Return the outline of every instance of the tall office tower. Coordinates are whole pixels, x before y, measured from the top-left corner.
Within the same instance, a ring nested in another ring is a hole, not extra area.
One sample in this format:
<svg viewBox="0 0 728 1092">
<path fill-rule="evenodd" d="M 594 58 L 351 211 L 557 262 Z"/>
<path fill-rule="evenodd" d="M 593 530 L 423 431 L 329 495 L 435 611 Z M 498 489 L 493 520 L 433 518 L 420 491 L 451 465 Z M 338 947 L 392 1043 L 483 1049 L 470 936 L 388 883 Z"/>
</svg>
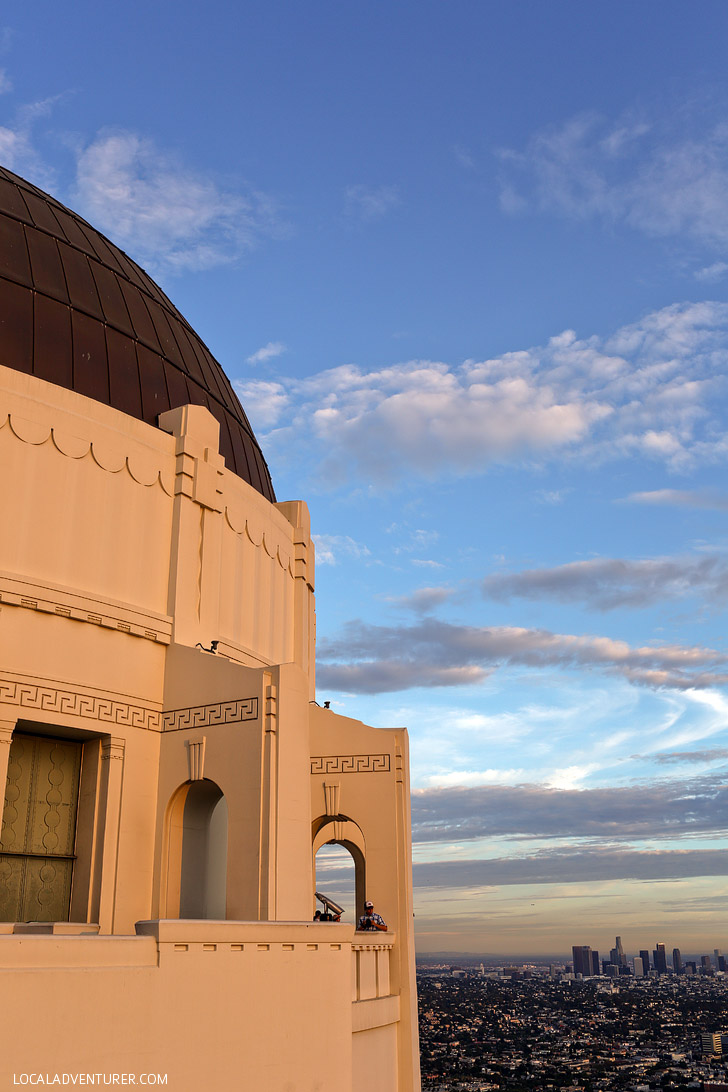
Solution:
<svg viewBox="0 0 728 1092">
<path fill-rule="evenodd" d="M 716 1031 L 716 1033 L 703 1033 L 701 1036 L 702 1052 L 704 1056 L 721 1056 L 726 1046 L 726 1035 Z"/>
<path fill-rule="evenodd" d="M 588 977 L 592 975 L 592 954 L 590 946 L 573 946 L 572 949 L 574 974 L 580 974 L 584 977 Z"/>
<path fill-rule="evenodd" d="M 627 962 L 621 940 L 621 936 L 617 936 L 616 939 L 615 948 L 618 957 L 616 961 L 619 966 L 626 966 Z"/>
<path fill-rule="evenodd" d="M 721 970 L 725 968 L 721 966 L 722 954 L 720 949 L 716 948 L 714 950 L 714 954 L 715 970 Z"/>
<path fill-rule="evenodd" d="M 643 969 L 643 974 L 648 976 L 650 969 L 650 963 L 649 954 L 648 950 L 640 950 L 639 956 L 642 961 Z"/>
<path fill-rule="evenodd" d="M 713 974 L 713 969 L 711 959 L 708 955 L 703 955 L 701 958 L 701 973 L 709 976 Z"/>
<path fill-rule="evenodd" d="M 600 973 L 600 969 L 599 952 L 593 949 L 591 953 L 592 968 L 591 972 L 594 976 L 598 976 Z"/>
<path fill-rule="evenodd" d="M 634 974 L 636 978 L 640 978 L 644 976 L 643 960 L 639 957 L 634 957 L 633 964 L 634 962 Z"/>
<path fill-rule="evenodd" d="M 664 943 L 657 943 L 656 947 L 653 953 L 654 967 L 658 974 L 663 975 L 667 973 L 666 951 Z"/>
<path fill-rule="evenodd" d="M 674 948 L 672 957 L 673 961 L 673 970 L 675 974 L 681 974 L 683 970 L 681 955 L 679 948 Z"/>
</svg>

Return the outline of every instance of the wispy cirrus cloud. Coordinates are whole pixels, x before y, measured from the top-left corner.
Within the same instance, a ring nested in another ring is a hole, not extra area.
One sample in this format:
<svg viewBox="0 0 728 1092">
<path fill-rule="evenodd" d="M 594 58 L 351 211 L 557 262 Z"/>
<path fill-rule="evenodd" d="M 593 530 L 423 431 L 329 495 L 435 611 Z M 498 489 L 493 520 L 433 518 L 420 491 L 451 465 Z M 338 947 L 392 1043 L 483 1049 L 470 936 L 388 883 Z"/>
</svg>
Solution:
<svg viewBox="0 0 728 1092">
<path fill-rule="evenodd" d="M 313 534 L 312 538 L 316 548 L 316 562 L 320 565 L 335 565 L 342 557 L 357 559 L 370 556 L 370 549 L 347 536 L 320 534 Z"/>
<path fill-rule="evenodd" d="M 639 608 L 661 601 L 697 596 L 719 603 L 724 601 L 728 593 L 728 564 L 720 556 L 703 556 L 696 558 L 662 558 L 646 560 L 596 559 L 569 563 L 556 567 L 495 574 L 483 579 L 482 592 L 491 599 L 507 602 L 514 598 L 582 603 L 601 611 L 624 607 Z"/>
<path fill-rule="evenodd" d="M 505 149 L 498 152 L 503 171 L 501 205 L 505 212 L 517 213 L 531 208 L 579 219 L 598 217 L 610 222 L 621 222 L 656 237 L 684 235 L 717 248 L 728 244 L 728 127 L 723 123 L 700 129 L 683 115 L 659 125 L 646 118 L 627 117 L 614 121 L 588 111 L 534 134 L 523 150 Z"/>
<path fill-rule="evenodd" d="M 722 280 L 728 272 L 728 263 L 721 261 L 717 261 L 695 272 L 694 275 L 697 280 L 705 282 L 716 282 Z"/>
<path fill-rule="evenodd" d="M 709 764 L 713 762 L 728 760 L 728 748 L 714 748 L 701 750 L 657 753 L 649 757 L 655 762 L 662 765 L 683 764 Z"/>
<path fill-rule="evenodd" d="M 246 363 L 253 364 L 264 363 L 279 356 L 285 352 L 286 346 L 281 342 L 270 342 L 246 358 Z"/>
<path fill-rule="evenodd" d="M 75 198 L 80 210 L 146 266 L 170 274 L 206 269 L 236 261 L 264 236 L 276 230 L 276 213 L 270 197 L 250 187 L 224 188 L 214 180 L 178 162 L 174 156 L 157 148 L 153 142 L 127 130 L 102 131 L 78 153 Z"/>
<path fill-rule="evenodd" d="M 426 617 L 412 626 L 380 626 L 349 622 L 338 639 L 323 639 L 319 645 L 318 681 L 329 689 L 358 693 L 382 693 L 417 687 L 440 687 L 479 683 L 500 666 L 513 665 L 535 668 L 596 669 L 619 674 L 634 684 L 656 688 L 702 689 L 721 685 L 728 681 L 728 654 L 710 648 L 670 645 L 634 647 L 623 641 L 599 636 L 581 636 L 514 627 L 480 627 L 456 625 Z"/>
<path fill-rule="evenodd" d="M 396 186 L 387 185 L 371 186 L 360 184 L 348 186 L 345 191 L 345 212 L 348 217 L 362 221 L 374 221 L 382 218 L 400 202 L 399 192 Z"/>
<path fill-rule="evenodd" d="M 663 489 L 659 490 L 632 493 L 626 498 L 626 502 L 631 503 L 659 506 L 668 506 L 719 511 L 728 511 L 728 495 L 705 491 L 689 490 Z"/>
<path fill-rule="evenodd" d="M 56 173 L 48 164 L 39 149 L 36 137 L 36 127 L 38 122 L 50 116 L 54 107 L 64 96 L 56 95 L 40 100 L 20 105 L 15 109 L 12 123 L 0 127 L 0 161 L 5 167 L 44 189 L 51 189 L 56 183 Z M 7 93 L 13 88 L 5 70 L 0 70 L 0 93 Z"/>
<path fill-rule="evenodd" d="M 533 463 L 588 454 L 592 460 L 641 457 L 681 469 L 727 457 L 728 445 L 718 409 L 728 367 L 728 304 L 708 302 L 670 305 L 618 330 L 610 337 L 579 338 L 570 330 L 551 338 L 548 344 L 458 366 L 418 360 L 370 371 L 348 364 L 300 379 L 240 382 L 235 385 L 255 424 L 276 430 L 267 438 L 268 450 L 283 457 L 289 448 L 300 454 L 302 435 L 316 463 L 317 479 L 335 486 L 357 475 L 386 484 L 407 472 L 423 476 L 479 474 L 495 463 Z"/>
</svg>

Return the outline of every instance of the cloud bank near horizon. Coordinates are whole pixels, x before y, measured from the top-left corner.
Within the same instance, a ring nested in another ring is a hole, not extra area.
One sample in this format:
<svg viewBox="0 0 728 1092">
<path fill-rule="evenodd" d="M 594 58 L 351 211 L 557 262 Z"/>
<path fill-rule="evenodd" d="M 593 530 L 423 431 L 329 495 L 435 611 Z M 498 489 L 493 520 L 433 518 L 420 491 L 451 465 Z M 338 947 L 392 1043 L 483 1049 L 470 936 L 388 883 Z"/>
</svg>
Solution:
<svg viewBox="0 0 728 1092">
<path fill-rule="evenodd" d="M 624 786 L 575 789 L 552 788 L 540 784 L 496 785 L 416 789 L 412 791 L 413 841 L 423 843 L 508 837 L 533 839 L 570 838 L 604 839 L 614 842 L 654 839 L 663 840 L 709 834 L 724 834 L 728 827 L 728 787 L 724 773 L 697 777 Z M 728 757 L 728 751 L 718 749 L 711 752 L 697 752 L 707 761 Z"/>
</svg>

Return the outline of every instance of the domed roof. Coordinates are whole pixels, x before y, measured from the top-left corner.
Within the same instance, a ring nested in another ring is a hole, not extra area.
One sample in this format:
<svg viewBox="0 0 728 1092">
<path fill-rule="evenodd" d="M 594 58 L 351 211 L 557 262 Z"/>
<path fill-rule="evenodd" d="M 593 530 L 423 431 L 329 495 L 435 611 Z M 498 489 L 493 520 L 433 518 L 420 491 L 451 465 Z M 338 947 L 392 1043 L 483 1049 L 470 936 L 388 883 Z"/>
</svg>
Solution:
<svg viewBox="0 0 728 1092">
<path fill-rule="evenodd" d="M 227 466 L 271 501 L 276 501 L 267 465 L 245 414 L 225 373 L 195 332 L 161 290 L 141 268 L 91 226 L 47 194 L 0 167 L 0 364 L 34 375 L 104 403 L 155 426 L 159 413 L 189 403 L 205 405 L 220 423 L 220 449 Z"/>
</svg>

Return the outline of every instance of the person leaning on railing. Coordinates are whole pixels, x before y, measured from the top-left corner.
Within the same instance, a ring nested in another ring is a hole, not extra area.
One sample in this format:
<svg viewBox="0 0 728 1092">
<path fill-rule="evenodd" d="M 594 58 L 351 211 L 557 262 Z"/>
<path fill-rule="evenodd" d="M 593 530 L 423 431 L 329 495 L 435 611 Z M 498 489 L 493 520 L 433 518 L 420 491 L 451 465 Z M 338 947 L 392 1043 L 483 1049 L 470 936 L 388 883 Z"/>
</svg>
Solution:
<svg viewBox="0 0 728 1092">
<path fill-rule="evenodd" d="M 370 901 L 365 901 L 365 913 L 358 919 L 357 930 L 369 931 L 374 929 L 382 931 L 387 931 L 387 925 L 381 916 L 374 912 L 373 903 Z"/>
</svg>

